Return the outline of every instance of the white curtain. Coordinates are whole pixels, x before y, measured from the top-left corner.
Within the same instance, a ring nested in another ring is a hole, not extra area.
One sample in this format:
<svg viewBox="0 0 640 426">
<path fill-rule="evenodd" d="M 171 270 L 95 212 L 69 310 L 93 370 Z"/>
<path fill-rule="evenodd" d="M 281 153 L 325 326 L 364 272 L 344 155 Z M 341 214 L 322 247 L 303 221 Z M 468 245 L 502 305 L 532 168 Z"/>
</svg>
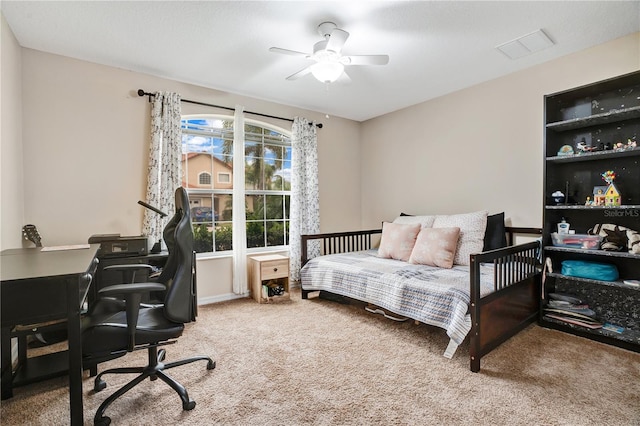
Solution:
<svg viewBox="0 0 640 426">
<path fill-rule="evenodd" d="M 249 293 L 247 280 L 247 258 L 246 235 L 245 186 L 245 162 L 244 141 L 245 137 L 244 128 L 244 115 L 242 106 L 236 105 L 235 109 L 234 124 L 233 157 L 233 196 L 232 203 L 233 229 L 232 238 L 234 263 L 233 284 L 233 292 L 239 295 L 246 295 Z"/>
<path fill-rule="evenodd" d="M 182 177 L 181 162 L 181 99 L 179 94 L 167 92 L 156 92 L 152 102 L 151 121 L 151 139 L 149 153 L 148 173 L 146 202 L 151 205 L 167 213 L 169 217 L 163 218 L 158 214 L 148 209 L 144 210 L 143 234 L 148 236 L 153 243 L 161 240 L 164 227 L 174 211 L 174 194 L 177 187 L 181 186 Z"/>
<path fill-rule="evenodd" d="M 292 281 L 299 281 L 301 264 L 301 235 L 320 233 L 319 208 L 318 172 L 317 139 L 317 131 L 315 123 L 310 122 L 303 118 L 295 117 L 292 128 L 292 168 L 291 191 L 290 224 L 290 277 Z M 313 257 L 320 255 L 319 245 L 314 243 L 309 248 L 308 256 Z"/>
</svg>

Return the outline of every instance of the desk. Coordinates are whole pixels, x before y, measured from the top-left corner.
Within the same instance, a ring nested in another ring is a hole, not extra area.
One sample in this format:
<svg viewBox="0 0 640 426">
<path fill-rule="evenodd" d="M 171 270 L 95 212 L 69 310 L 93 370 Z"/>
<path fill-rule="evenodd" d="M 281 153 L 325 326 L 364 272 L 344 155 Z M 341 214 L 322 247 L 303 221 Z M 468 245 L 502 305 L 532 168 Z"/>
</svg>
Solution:
<svg viewBox="0 0 640 426">
<path fill-rule="evenodd" d="M 38 248 L 5 250 L 0 253 L 1 264 L 0 268 L 1 282 L 0 293 L 1 307 L 0 315 L 1 323 L 1 396 L 4 400 L 13 396 L 13 387 L 65 374 L 69 374 L 69 389 L 71 425 L 83 425 L 82 376 L 82 355 L 80 313 L 88 292 L 98 262 L 95 256 L 100 245 L 94 244 L 88 249 L 82 249 L 51 251 L 42 251 Z M 69 350 L 21 361 L 14 372 L 11 363 L 11 330 L 15 326 L 61 319 L 67 319 L 68 344 Z"/>
</svg>

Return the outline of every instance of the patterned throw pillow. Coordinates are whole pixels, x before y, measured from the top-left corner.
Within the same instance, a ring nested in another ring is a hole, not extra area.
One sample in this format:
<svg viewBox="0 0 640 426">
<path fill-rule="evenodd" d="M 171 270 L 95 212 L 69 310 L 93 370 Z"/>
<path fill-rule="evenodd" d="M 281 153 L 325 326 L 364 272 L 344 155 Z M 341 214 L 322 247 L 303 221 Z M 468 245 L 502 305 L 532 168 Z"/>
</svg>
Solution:
<svg viewBox="0 0 640 426">
<path fill-rule="evenodd" d="M 409 261 L 410 263 L 427 265 L 450 269 L 453 265 L 455 255 L 460 232 L 460 228 L 455 227 L 449 228 L 423 228 L 418 235 L 412 252 Z"/>
<path fill-rule="evenodd" d="M 402 214 L 394 220 L 393 223 L 404 224 L 413 224 L 417 223 L 421 224 L 422 228 L 428 228 L 432 227 L 436 216 L 434 215 L 411 216 L 411 215 Z"/>
<path fill-rule="evenodd" d="M 485 229 L 486 231 L 488 211 L 480 211 L 470 213 L 453 215 L 438 215 L 434 220 L 433 228 L 445 228 L 456 227 L 460 228 L 460 234 L 454 260 L 454 264 L 463 265 L 470 265 L 469 255 L 483 252 Z"/>
<path fill-rule="evenodd" d="M 390 258 L 404 261 L 408 261 L 415 244 L 416 238 L 421 228 L 420 223 L 410 224 L 400 224 L 383 222 L 382 235 L 378 251 L 378 256 L 384 258 Z"/>
</svg>

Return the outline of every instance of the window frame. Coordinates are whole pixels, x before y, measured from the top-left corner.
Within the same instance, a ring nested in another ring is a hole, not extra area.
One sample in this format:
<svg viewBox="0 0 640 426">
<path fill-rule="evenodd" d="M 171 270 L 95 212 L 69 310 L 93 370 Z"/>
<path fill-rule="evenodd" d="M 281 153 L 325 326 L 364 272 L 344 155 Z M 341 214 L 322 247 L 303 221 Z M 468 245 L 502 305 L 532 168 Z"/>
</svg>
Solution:
<svg viewBox="0 0 640 426">
<path fill-rule="evenodd" d="M 245 219 L 245 227 L 251 222 L 261 222 L 263 226 L 263 237 L 265 245 L 258 247 L 250 247 L 247 241 L 247 253 L 252 253 L 289 250 L 289 226 L 291 218 L 285 214 L 290 210 L 291 190 L 285 190 L 283 186 L 280 190 L 249 189 L 245 186 L 244 194 L 245 200 L 250 196 L 262 196 L 265 201 L 267 196 L 282 196 L 282 218 L 267 218 L 266 208 L 262 221 Z M 230 173 L 224 172 L 216 172 L 216 183 L 213 182 L 213 174 L 208 172 L 212 181 L 209 188 L 189 188 L 187 162 L 185 160 L 185 170 L 183 170 L 183 183 L 187 184 L 186 190 L 189 194 L 211 196 L 213 206 L 215 195 L 233 195 L 233 189 L 216 189 L 216 184 L 234 183 Z M 263 136 L 261 143 L 263 147 L 267 145 L 277 145 L 289 150 L 291 154 L 291 131 L 269 123 L 244 117 L 245 137 L 244 143 L 245 155 L 243 161 L 247 161 L 246 150 L 247 145 L 246 126 L 254 126 L 269 131 L 273 131 L 282 135 L 287 139 L 289 143 L 281 143 L 269 141 L 265 141 Z M 284 222 L 285 232 L 283 236 L 284 244 L 271 246 L 268 245 L 268 231 L 269 223 Z M 206 119 L 230 121 L 235 123 L 235 117 L 221 114 L 185 114 L 181 116 L 181 120 L 189 120 Z M 214 251 L 197 253 L 198 258 L 205 257 L 221 257 L 233 255 L 233 249 L 215 251 L 215 232 L 212 232 L 212 241 Z M 187 129 L 186 133 L 208 137 L 213 137 L 208 132 Z M 233 220 L 219 221 L 212 217 L 211 223 L 213 228 L 218 223 L 230 223 L 233 229 Z M 229 182 L 219 182 L 218 178 L 221 173 L 230 176 Z M 289 163 L 289 171 L 292 167 L 290 156 L 285 161 L 286 150 L 282 161 Z M 192 223 L 194 227 L 207 222 L 194 222 L 192 217 Z M 264 164 L 265 158 L 265 150 L 263 150 L 261 158 Z M 249 143 L 256 143 L 250 139 Z M 184 135 L 186 129 L 182 128 Z M 199 182 L 200 172 L 197 177 Z"/>
</svg>

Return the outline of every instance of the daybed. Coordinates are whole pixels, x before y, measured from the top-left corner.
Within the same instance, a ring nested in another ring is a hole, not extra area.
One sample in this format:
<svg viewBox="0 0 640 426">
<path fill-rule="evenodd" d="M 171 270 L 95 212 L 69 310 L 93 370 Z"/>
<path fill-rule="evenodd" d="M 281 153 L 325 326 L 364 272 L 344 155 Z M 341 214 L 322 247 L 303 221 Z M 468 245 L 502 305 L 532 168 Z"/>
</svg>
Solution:
<svg viewBox="0 0 640 426">
<path fill-rule="evenodd" d="M 479 371 L 482 357 L 537 319 L 541 277 L 538 255 L 540 247 L 539 240 L 514 246 L 514 234 L 541 234 L 540 228 L 504 227 L 504 213 L 488 216 L 486 211 L 461 215 L 417 216 L 402 215 L 391 223 L 383 223 L 383 229 L 308 235 L 302 235 L 301 278 L 302 298 L 307 300 L 309 293 L 320 291 L 362 301 L 400 316 L 445 329 L 450 340 L 444 355 L 451 358 L 459 344 L 469 335 L 470 370 L 475 372 Z M 445 264 L 433 259 L 433 245 L 424 245 L 427 240 L 424 236 L 443 235 L 443 231 L 460 230 Z M 410 228 L 419 232 L 412 246 L 394 247 L 406 250 L 403 255 L 389 255 L 390 241 L 395 237 L 391 230 L 405 232 Z M 419 246 L 428 249 L 427 261 L 422 263 L 416 254 Z M 406 249 L 413 253 L 408 262 Z M 373 312 L 384 310 L 368 309 Z"/>
</svg>

